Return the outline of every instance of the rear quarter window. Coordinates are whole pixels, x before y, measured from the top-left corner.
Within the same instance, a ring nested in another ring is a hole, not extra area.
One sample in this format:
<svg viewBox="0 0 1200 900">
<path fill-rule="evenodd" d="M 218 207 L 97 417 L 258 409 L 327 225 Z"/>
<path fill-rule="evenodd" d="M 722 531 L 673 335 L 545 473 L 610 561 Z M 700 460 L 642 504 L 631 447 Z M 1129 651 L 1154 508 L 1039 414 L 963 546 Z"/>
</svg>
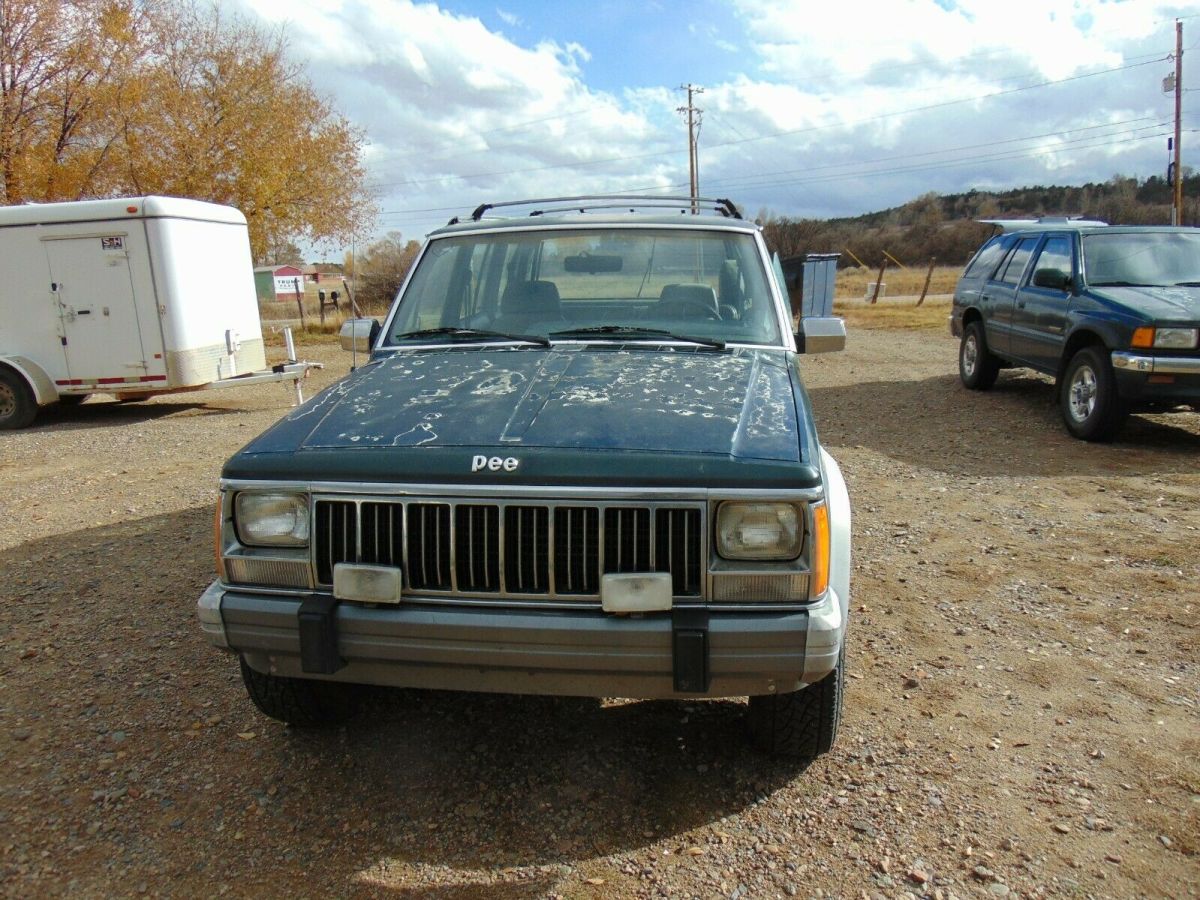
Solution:
<svg viewBox="0 0 1200 900">
<path fill-rule="evenodd" d="M 969 263 L 963 273 L 963 278 L 976 278 L 987 277 L 992 272 L 1004 253 L 1003 241 L 999 236 L 984 245 Z"/>
</svg>

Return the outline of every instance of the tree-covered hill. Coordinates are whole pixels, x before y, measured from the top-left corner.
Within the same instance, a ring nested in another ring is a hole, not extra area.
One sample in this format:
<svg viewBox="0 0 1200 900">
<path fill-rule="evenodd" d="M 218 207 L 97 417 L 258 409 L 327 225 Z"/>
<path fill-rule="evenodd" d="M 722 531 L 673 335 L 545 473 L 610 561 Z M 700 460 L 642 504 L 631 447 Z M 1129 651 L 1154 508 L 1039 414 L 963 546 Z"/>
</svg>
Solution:
<svg viewBox="0 0 1200 900">
<path fill-rule="evenodd" d="M 1031 186 L 1000 192 L 976 191 L 951 195 L 926 194 L 901 206 L 849 218 L 821 220 L 780 218 L 765 211 L 760 215 L 768 245 L 785 259 L 811 252 L 841 252 L 841 265 L 880 266 L 888 253 L 906 265 L 921 265 L 934 258 L 945 265 L 963 264 L 993 229 L 976 221 L 985 218 L 1028 218 L 1042 216 L 1083 216 L 1117 224 L 1168 224 L 1171 216 L 1171 185 L 1158 175 L 1143 180 L 1116 176 L 1105 182 L 1073 186 Z M 1184 177 L 1184 225 L 1200 225 L 1200 174 Z"/>
</svg>

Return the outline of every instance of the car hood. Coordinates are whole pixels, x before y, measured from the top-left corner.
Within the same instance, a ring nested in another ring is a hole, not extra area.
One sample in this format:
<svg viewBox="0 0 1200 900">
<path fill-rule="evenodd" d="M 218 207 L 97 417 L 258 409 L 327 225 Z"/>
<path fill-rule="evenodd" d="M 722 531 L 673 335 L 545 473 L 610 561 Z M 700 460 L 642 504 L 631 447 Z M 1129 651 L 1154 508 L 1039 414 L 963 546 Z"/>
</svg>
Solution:
<svg viewBox="0 0 1200 900">
<path fill-rule="evenodd" d="M 1170 321 L 1191 322 L 1200 321 L 1200 287 L 1185 286 L 1173 287 L 1117 287 L 1099 286 L 1092 288 L 1093 292 L 1116 301 L 1122 305 L 1143 313 L 1152 318 Z"/>
<path fill-rule="evenodd" d="M 795 397 L 785 352 L 764 350 L 573 345 L 553 348 L 459 348 L 401 352 L 369 365 L 302 406 L 244 449 L 244 453 L 372 448 L 494 447 L 501 453 L 527 448 L 651 451 L 709 454 L 785 462 L 800 462 L 802 444 Z"/>
</svg>

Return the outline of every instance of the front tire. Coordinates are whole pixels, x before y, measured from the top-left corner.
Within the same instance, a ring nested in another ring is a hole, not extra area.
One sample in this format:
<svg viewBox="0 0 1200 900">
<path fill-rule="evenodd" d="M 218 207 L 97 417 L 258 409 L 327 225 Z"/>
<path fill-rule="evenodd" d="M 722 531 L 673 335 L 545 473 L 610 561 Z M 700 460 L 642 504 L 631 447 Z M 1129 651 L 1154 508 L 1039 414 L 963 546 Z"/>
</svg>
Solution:
<svg viewBox="0 0 1200 900">
<path fill-rule="evenodd" d="M 982 391 L 991 388 L 997 379 L 1001 364 L 999 359 L 988 349 L 982 322 L 976 319 L 965 326 L 960 344 L 959 361 L 960 380 L 969 389 Z"/>
<path fill-rule="evenodd" d="M 1128 414 L 1128 408 L 1119 395 L 1111 364 L 1102 347 L 1089 346 L 1080 350 L 1073 356 L 1068 364 L 1059 387 L 1060 408 L 1065 426 L 1070 434 L 1084 440 L 1098 442 L 1111 440 L 1121 428 Z"/>
<path fill-rule="evenodd" d="M 353 688 L 343 683 L 285 677 L 257 672 L 241 658 L 240 665 L 242 678 L 249 696 L 261 712 L 270 717 L 297 727 L 319 728 L 337 725 L 349 719 L 357 709 Z"/>
<path fill-rule="evenodd" d="M 749 725 L 752 742 L 760 749 L 773 755 L 809 762 L 833 748 L 839 730 L 844 689 L 845 649 L 843 645 L 836 668 L 821 680 L 797 691 L 779 695 L 753 696 L 749 698 Z"/>
<path fill-rule="evenodd" d="M 32 391 L 24 379 L 13 370 L 0 367 L 0 430 L 13 430 L 23 428 L 31 424 L 37 413 L 38 407 Z"/>
</svg>

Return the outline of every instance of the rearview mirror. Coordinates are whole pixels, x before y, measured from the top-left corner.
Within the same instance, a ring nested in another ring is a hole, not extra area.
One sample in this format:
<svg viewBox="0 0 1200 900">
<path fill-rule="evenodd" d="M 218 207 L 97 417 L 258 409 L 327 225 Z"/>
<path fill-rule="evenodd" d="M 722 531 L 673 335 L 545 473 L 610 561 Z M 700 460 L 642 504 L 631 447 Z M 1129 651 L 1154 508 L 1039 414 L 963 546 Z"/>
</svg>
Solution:
<svg viewBox="0 0 1200 900">
<path fill-rule="evenodd" d="M 814 316 L 800 319 L 800 329 L 795 336 L 798 352 L 811 354 L 845 350 L 846 332 L 844 320 L 837 317 L 818 317 Z"/>
<path fill-rule="evenodd" d="M 339 339 L 341 350 L 369 353 L 381 329 L 379 320 L 366 318 L 347 319 L 340 328 Z"/>
</svg>

